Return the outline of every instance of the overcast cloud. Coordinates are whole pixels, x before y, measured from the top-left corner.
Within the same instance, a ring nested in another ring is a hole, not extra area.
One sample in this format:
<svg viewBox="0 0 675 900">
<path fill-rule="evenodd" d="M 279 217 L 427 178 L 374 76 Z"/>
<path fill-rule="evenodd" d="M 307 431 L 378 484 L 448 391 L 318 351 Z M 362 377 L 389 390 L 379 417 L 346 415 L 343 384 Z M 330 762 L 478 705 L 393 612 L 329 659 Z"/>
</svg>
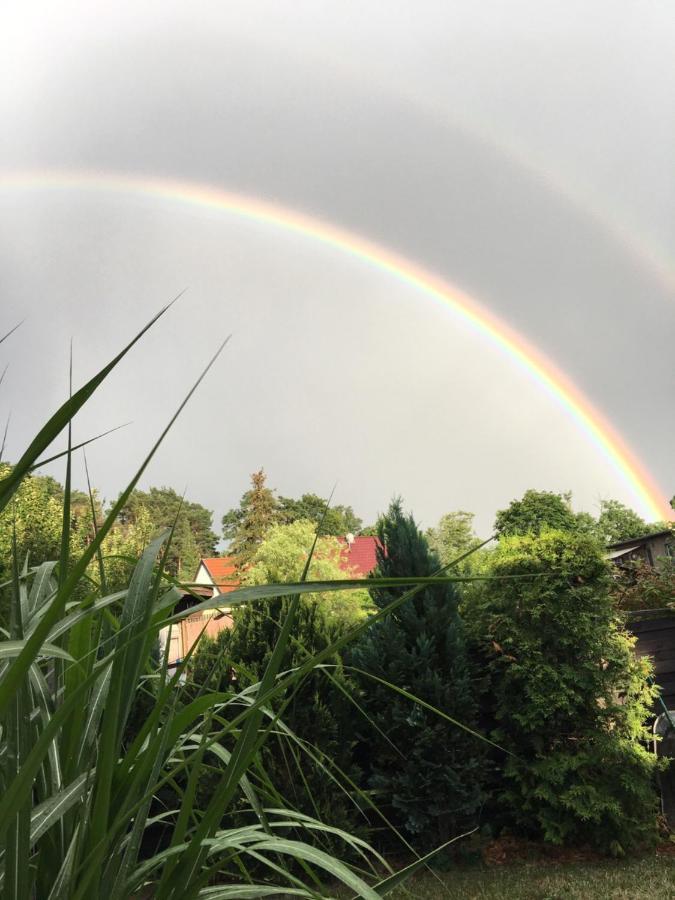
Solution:
<svg viewBox="0 0 675 900">
<path fill-rule="evenodd" d="M 0 176 L 26 169 L 106 170 L 195 181 L 281 203 L 353 230 L 432 270 L 480 300 L 552 359 L 609 419 L 670 498 L 675 491 L 672 346 L 675 333 L 675 9 L 670 2 L 312 2 L 255 2 L 228 3 L 4 4 L 0 26 Z M 76 376 L 82 381 L 163 303 L 187 286 L 188 292 L 76 421 L 77 437 L 132 419 L 134 424 L 91 449 L 92 476 L 108 498 L 116 493 L 220 339 L 232 331 L 232 342 L 151 467 L 144 484 L 171 484 L 220 514 L 239 499 L 251 472 L 263 464 L 280 493 L 328 492 L 337 479 L 337 497 L 369 521 L 399 492 L 425 525 L 452 508 L 472 509 L 484 533 L 497 510 L 529 487 L 573 491 L 577 507 L 595 511 L 601 497 L 616 497 L 646 513 L 628 486 L 565 411 L 505 355 L 450 312 L 392 277 L 333 249 L 265 225 L 150 198 L 78 191 L 0 190 L 0 280 L 3 331 L 26 316 L 22 331 L 0 348 L 9 366 L 0 401 L 12 412 L 7 454 L 14 459 L 66 390 L 68 339 L 74 338 Z"/>
</svg>

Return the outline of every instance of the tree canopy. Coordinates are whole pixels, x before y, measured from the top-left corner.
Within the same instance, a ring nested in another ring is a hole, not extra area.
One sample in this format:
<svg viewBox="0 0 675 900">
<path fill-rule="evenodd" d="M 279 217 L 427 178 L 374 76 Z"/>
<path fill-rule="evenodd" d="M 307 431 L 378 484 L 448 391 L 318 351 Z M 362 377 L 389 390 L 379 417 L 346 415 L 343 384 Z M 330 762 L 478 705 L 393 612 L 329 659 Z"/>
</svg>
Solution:
<svg viewBox="0 0 675 900">
<path fill-rule="evenodd" d="M 635 512 L 617 500 L 601 500 L 600 513 L 597 523 L 598 535 L 605 544 L 610 544 L 631 538 L 643 536 L 655 529 L 649 525 Z"/>
<path fill-rule="evenodd" d="M 317 524 L 321 523 L 321 535 L 344 536 L 349 533 L 355 534 L 359 533 L 362 527 L 362 520 L 356 516 L 351 506 L 338 505 L 327 508 L 328 500 L 312 493 L 305 493 L 298 499 L 279 497 L 279 517 L 281 521 L 288 524 L 299 520 L 308 520 Z"/>
<path fill-rule="evenodd" d="M 349 533 L 357 534 L 361 531 L 362 522 L 351 506 L 339 505 L 328 507 L 328 500 L 313 493 L 305 493 L 298 499 L 277 495 L 275 491 L 267 487 L 265 471 L 261 469 L 252 475 L 252 487 L 242 495 L 238 506 L 227 511 L 222 518 L 223 538 L 230 543 L 229 552 L 240 560 L 240 565 L 246 563 L 268 529 L 275 525 L 291 524 L 298 521 L 311 521 L 316 526 L 321 525 L 321 535 L 344 536 Z"/>
<path fill-rule="evenodd" d="M 153 531 L 175 526 L 167 569 L 175 576 L 187 579 L 194 577 L 200 558 L 213 556 L 216 550 L 217 536 L 212 530 L 212 512 L 198 503 L 185 500 L 171 487 L 150 487 L 147 492 L 139 490 L 134 491 L 120 514 L 119 522 L 122 527 L 136 524 L 141 509 L 145 510 Z"/>
<path fill-rule="evenodd" d="M 478 545 L 480 541 L 473 529 L 474 513 L 459 510 L 444 514 L 436 526 L 427 530 L 426 537 L 430 547 L 438 556 L 442 565 L 446 565 Z"/>
<path fill-rule="evenodd" d="M 244 584 L 261 584 L 299 581 L 314 541 L 316 525 L 308 520 L 299 520 L 289 524 L 272 526 L 256 550 L 241 577 Z M 310 600 L 320 605 L 327 622 L 349 624 L 361 618 L 372 605 L 364 583 L 364 590 L 342 591 L 308 595 Z M 349 577 L 350 573 L 346 571 L 342 562 L 343 546 L 333 536 L 325 536 L 318 539 L 309 570 L 308 580 L 341 580 Z"/>
<path fill-rule="evenodd" d="M 495 530 L 500 538 L 513 535 L 540 534 L 544 529 L 575 530 L 576 518 L 570 506 L 570 496 L 547 491 L 530 490 L 526 491 L 522 499 L 512 501 L 507 508 L 497 512 L 495 520 Z"/>
</svg>

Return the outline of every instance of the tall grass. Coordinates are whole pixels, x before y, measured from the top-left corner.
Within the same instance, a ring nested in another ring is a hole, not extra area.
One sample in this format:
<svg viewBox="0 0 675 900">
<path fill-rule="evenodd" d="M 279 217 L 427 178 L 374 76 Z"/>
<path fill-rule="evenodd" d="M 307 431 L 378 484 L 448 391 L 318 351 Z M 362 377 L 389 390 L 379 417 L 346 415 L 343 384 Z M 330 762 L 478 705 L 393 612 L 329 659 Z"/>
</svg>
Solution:
<svg viewBox="0 0 675 900">
<path fill-rule="evenodd" d="M 270 703 L 290 693 L 309 674 L 378 618 L 386 615 L 432 579 L 382 579 L 377 583 L 417 585 L 390 605 L 290 673 L 279 671 L 285 645 L 292 639 L 295 616 L 301 593 L 363 587 L 359 580 L 241 588 L 228 596 L 228 603 L 239 604 L 270 597 L 293 596 L 275 651 L 259 684 L 237 695 L 201 690 L 186 693 L 183 676 L 190 655 L 172 674 L 166 651 L 157 661 L 156 650 L 160 629 L 176 626 L 183 614 L 174 610 L 182 593 L 164 571 L 172 531 L 157 536 L 138 561 L 125 590 L 108 592 L 101 544 L 171 426 L 218 355 L 206 367 L 78 560 L 69 558 L 70 422 L 107 376 L 165 310 L 161 311 L 105 368 L 69 398 L 45 424 L 0 485 L 0 510 L 11 514 L 12 496 L 61 432 L 69 430 L 61 558 L 33 565 L 13 554 L 11 578 L 1 587 L 11 596 L 10 626 L 0 641 L 0 881 L 2 896 L 14 900 L 117 900 L 149 896 L 161 900 L 245 898 L 275 896 L 326 897 L 326 883 L 341 882 L 353 896 L 372 899 L 385 896 L 427 859 L 381 880 L 384 863 L 365 842 L 287 808 L 266 808 L 250 776 L 260 748 L 277 719 Z M 219 778 L 207 804 L 196 803 L 200 773 L 213 757 L 219 759 Z M 323 833 L 343 842 L 349 864 L 319 848 L 314 837 Z M 144 692 L 153 698 L 143 721 L 132 731 L 131 722 L 138 696 Z M 228 828 L 228 815 L 235 808 L 248 812 L 247 825 Z M 216 600 L 200 603 L 197 610 L 217 605 Z"/>
</svg>

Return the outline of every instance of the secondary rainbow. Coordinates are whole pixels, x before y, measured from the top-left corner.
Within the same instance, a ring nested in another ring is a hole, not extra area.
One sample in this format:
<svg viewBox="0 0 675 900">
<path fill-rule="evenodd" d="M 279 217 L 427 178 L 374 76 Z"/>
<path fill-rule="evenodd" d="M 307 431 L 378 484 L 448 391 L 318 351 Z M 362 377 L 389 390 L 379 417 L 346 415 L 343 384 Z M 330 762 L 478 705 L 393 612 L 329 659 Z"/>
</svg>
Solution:
<svg viewBox="0 0 675 900">
<path fill-rule="evenodd" d="M 0 173 L 0 191 L 29 190 L 74 190 L 146 196 L 170 202 L 220 211 L 291 232 L 341 251 L 383 271 L 449 308 L 535 380 L 576 422 L 629 488 L 646 513 L 656 519 L 671 519 L 673 515 L 664 493 L 617 432 L 568 377 L 522 335 L 468 294 L 415 263 L 379 244 L 325 221 L 279 204 L 219 189 L 211 185 L 161 178 L 97 171 L 38 170 Z"/>
</svg>

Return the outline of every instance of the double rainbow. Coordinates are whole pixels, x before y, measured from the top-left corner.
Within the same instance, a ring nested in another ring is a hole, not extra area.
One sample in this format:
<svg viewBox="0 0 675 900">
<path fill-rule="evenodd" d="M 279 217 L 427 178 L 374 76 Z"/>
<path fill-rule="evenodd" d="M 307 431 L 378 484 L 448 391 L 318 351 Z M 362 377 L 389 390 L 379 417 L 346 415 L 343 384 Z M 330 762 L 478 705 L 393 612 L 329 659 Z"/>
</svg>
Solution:
<svg viewBox="0 0 675 900">
<path fill-rule="evenodd" d="M 304 213 L 252 197 L 224 191 L 210 185 L 160 178 L 104 172 L 40 171 L 0 173 L 0 191 L 39 190 L 73 190 L 145 196 L 184 205 L 219 211 L 295 233 L 359 259 L 407 284 L 428 298 L 442 303 L 525 372 L 563 408 L 596 447 L 631 491 L 646 515 L 654 519 L 672 519 L 673 514 L 665 495 L 613 427 L 564 373 L 516 331 L 472 297 L 413 262 L 370 240 Z"/>
</svg>

